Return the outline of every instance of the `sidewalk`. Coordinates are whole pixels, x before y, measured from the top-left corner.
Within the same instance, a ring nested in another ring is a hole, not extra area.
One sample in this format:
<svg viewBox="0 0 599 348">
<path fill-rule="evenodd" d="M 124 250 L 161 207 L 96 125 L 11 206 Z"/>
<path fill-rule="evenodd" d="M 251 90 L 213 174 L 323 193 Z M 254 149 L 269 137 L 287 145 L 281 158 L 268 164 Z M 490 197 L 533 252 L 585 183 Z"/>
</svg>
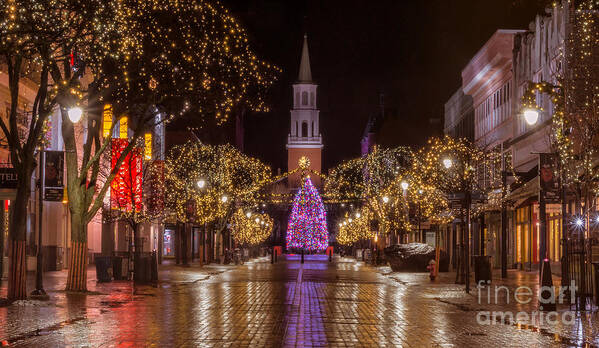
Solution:
<svg viewBox="0 0 599 348">
<path fill-rule="evenodd" d="M 480 288 L 474 283 L 474 273 L 471 274 L 471 290 L 469 294 L 465 293 L 465 284 L 455 284 L 456 272 L 441 272 L 435 281 L 430 281 L 428 273 L 412 273 L 392 272 L 389 266 L 375 268 L 377 272 L 400 284 L 426 298 L 452 306 L 457 310 L 469 316 L 480 316 L 481 320 L 491 326 L 504 325 L 513 326 L 520 330 L 535 332 L 553 339 L 561 345 L 591 347 L 599 346 L 596 341 L 599 337 L 599 312 L 596 307 L 589 311 L 576 312 L 574 306 L 570 306 L 565 300 L 563 304 L 557 304 L 557 323 L 547 321 L 547 312 L 542 312 L 539 308 L 538 293 L 540 288 L 538 271 L 508 270 L 508 278 L 502 279 L 500 270 L 493 270 L 492 280 L 491 284 Z M 559 276 L 553 275 L 553 284 L 556 288 L 562 284 Z M 526 287 L 518 290 L 521 295 L 517 299 L 515 295 L 518 287 Z M 527 289 L 532 289 L 531 296 L 526 296 Z M 572 318 L 573 322 L 564 322 L 564 318 L 568 319 Z M 524 303 L 529 298 L 530 302 Z M 490 326 L 480 326 L 484 328 Z"/>
<path fill-rule="evenodd" d="M 166 260 L 158 267 L 159 277 L 159 284 L 178 283 L 192 283 L 210 278 L 210 276 L 222 273 L 235 268 L 234 264 L 225 265 L 212 263 L 201 266 L 199 262 L 193 262 L 186 266 L 176 265 L 172 260 Z M 97 283 L 95 264 L 92 264 L 87 266 L 87 287 L 89 294 L 108 294 L 114 291 L 132 290 L 132 281 L 121 280 L 104 283 Z M 44 272 L 43 284 L 46 291 L 50 295 L 52 300 L 53 295 L 59 295 L 65 291 L 68 270 Z M 35 289 L 35 272 L 27 272 L 27 292 L 29 293 Z M 0 283 L 0 298 L 6 298 L 8 282 L 4 277 Z M 258 258 L 245 263 L 252 263 L 267 258 Z"/>
</svg>

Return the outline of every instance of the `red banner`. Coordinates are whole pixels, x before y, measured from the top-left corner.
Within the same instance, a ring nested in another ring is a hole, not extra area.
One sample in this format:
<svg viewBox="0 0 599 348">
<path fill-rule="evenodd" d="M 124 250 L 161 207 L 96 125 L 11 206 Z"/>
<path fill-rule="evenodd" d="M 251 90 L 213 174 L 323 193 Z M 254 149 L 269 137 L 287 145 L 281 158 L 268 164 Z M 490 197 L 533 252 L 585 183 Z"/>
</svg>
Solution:
<svg viewBox="0 0 599 348">
<path fill-rule="evenodd" d="M 111 208 L 131 212 L 135 204 L 135 211 L 141 211 L 142 207 L 142 167 L 143 155 L 141 149 L 137 148 L 131 151 L 125 158 L 120 167 L 114 179 L 111 184 Z M 122 153 L 129 143 L 127 139 L 112 139 L 112 163 L 111 168 L 113 170 Z"/>
</svg>

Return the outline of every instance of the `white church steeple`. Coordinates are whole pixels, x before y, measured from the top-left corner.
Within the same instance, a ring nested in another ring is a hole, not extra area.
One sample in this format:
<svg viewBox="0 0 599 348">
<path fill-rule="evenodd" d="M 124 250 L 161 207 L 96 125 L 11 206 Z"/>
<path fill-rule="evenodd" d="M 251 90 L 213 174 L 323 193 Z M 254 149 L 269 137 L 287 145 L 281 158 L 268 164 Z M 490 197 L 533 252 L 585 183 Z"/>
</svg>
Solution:
<svg viewBox="0 0 599 348">
<path fill-rule="evenodd" d="M 293 109 L 291 110 L 290 125 L 290 132 L 288 136 L 287 146 L 288 152 L 288 170 L 290 171 L 298 167 L 298 159 L 304 156 L 310 158 L 310 169 L 321 172 L 321 150 L 323 147 L 322 138 L 319 127 L 319 111 L 317 108 L 317 85 L 312 80 L 307 35 L 304 35 L 303 45 L 298 76 L 298 80 L 293 86 Z M 319 180 L 315 179 L 315 184 L 318 184 Z M 289 181 L 296 181 L 293 177 Z"/>
<path fill-rule="evenodd" d="M 302 53 L 299 72 L 298 77 L 298 83 L 312 83 L 312 77 L 310 65 L 309 52 L 308 47 L 307 34 L 305 34 L 304 37 Z"/>
</svg>

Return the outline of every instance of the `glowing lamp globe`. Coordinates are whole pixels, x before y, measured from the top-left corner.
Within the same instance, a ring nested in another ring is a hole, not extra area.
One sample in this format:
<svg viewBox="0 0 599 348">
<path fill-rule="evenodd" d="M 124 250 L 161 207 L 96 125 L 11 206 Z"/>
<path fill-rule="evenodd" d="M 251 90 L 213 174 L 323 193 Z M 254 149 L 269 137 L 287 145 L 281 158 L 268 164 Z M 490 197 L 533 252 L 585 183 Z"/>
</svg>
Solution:
<svg viewBox="0 0 599 348">
<path fill-rule="evenodd" d="M 205 180 L 201 179 L 199 181 L 198 179 L 197 185 L 200 189 L 204 188 L 206 183 Z"/>
<path fill-rule="evenodd" d="M 250 218 L 251 216 L 251 212 L 247 212 L 246 215 L 247 218 Z"/>
<path fill-rule="evenodd" d="M 451 159 L 447 158 L 443 160 L 443 164 L 446 169 L 447 169 L 451 168 L 453 164 Z"/>
<path fill-rule="evenodd" d="M 388 196 L 384 196 L 382 199 L 384 203 L 388 203 L 389 201 L 389 197 Z"/>
<path fill-rule="evenodd" d="M 531 126 L 537 123 L 537 122 L 539 118 L 539 111 L 535 109 L 527 109 L 523 112 L 526 123 Z"/>
<path fill-rule="evenodd" d="M 403 181 L 402 181 L 400 185 L 401 185 L 401 186 L 404 191 L 408 189 L 409 185 L 407 182 Z"/>
<path fill-rule="evenodd" d="M 224 203 L 226 203 L 228 201 L 228 197 L 225 195 L 221 197 L 221 201 Z"/>
<path fill-rule="evenodd" d="M 80 121 L 82 116 L 83 111 L 82 110 L 80 107 L 74 107 L 68 110 L 68 116 L 70 120 L 72 123 L 76 123 Z"/>
</svg>

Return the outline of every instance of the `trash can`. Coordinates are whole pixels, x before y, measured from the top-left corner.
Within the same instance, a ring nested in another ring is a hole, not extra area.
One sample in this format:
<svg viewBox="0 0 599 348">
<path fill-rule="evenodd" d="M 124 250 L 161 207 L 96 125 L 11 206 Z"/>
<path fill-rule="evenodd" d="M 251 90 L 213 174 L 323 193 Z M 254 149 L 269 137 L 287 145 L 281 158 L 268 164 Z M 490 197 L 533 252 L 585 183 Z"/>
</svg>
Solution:
<svg viewBox="0 0 599 348">
<path fill-rule="evenodd" d="M 482 256 L 478 255 L 474 257 L 475 282 L 477 286 L 481 280 L 485 286 L 487 283 L 492 281 L 491 256 Z"/>
<path fill-rule="evenodd" d="M 96 273 L 98 282 L 110 282 L 112 279 L 112 261 L 110 256 L 95 256 Z"/>
<path fill-rule="evenodd" d="M 122 280 L 126 279 L 126 273 L 123 267 L 123 258 L 119 256 L 113 256 L 112 259 L 113 274 L 114 280 Z"/>
<path fill-rule="evenodd" d="M 143 284 L 150 283 L 152 279 L 152 256 L 139 256 L 138 260 L 136 260 L 134 267 L 134 278 L 136 283 Z"/>
</svg>

